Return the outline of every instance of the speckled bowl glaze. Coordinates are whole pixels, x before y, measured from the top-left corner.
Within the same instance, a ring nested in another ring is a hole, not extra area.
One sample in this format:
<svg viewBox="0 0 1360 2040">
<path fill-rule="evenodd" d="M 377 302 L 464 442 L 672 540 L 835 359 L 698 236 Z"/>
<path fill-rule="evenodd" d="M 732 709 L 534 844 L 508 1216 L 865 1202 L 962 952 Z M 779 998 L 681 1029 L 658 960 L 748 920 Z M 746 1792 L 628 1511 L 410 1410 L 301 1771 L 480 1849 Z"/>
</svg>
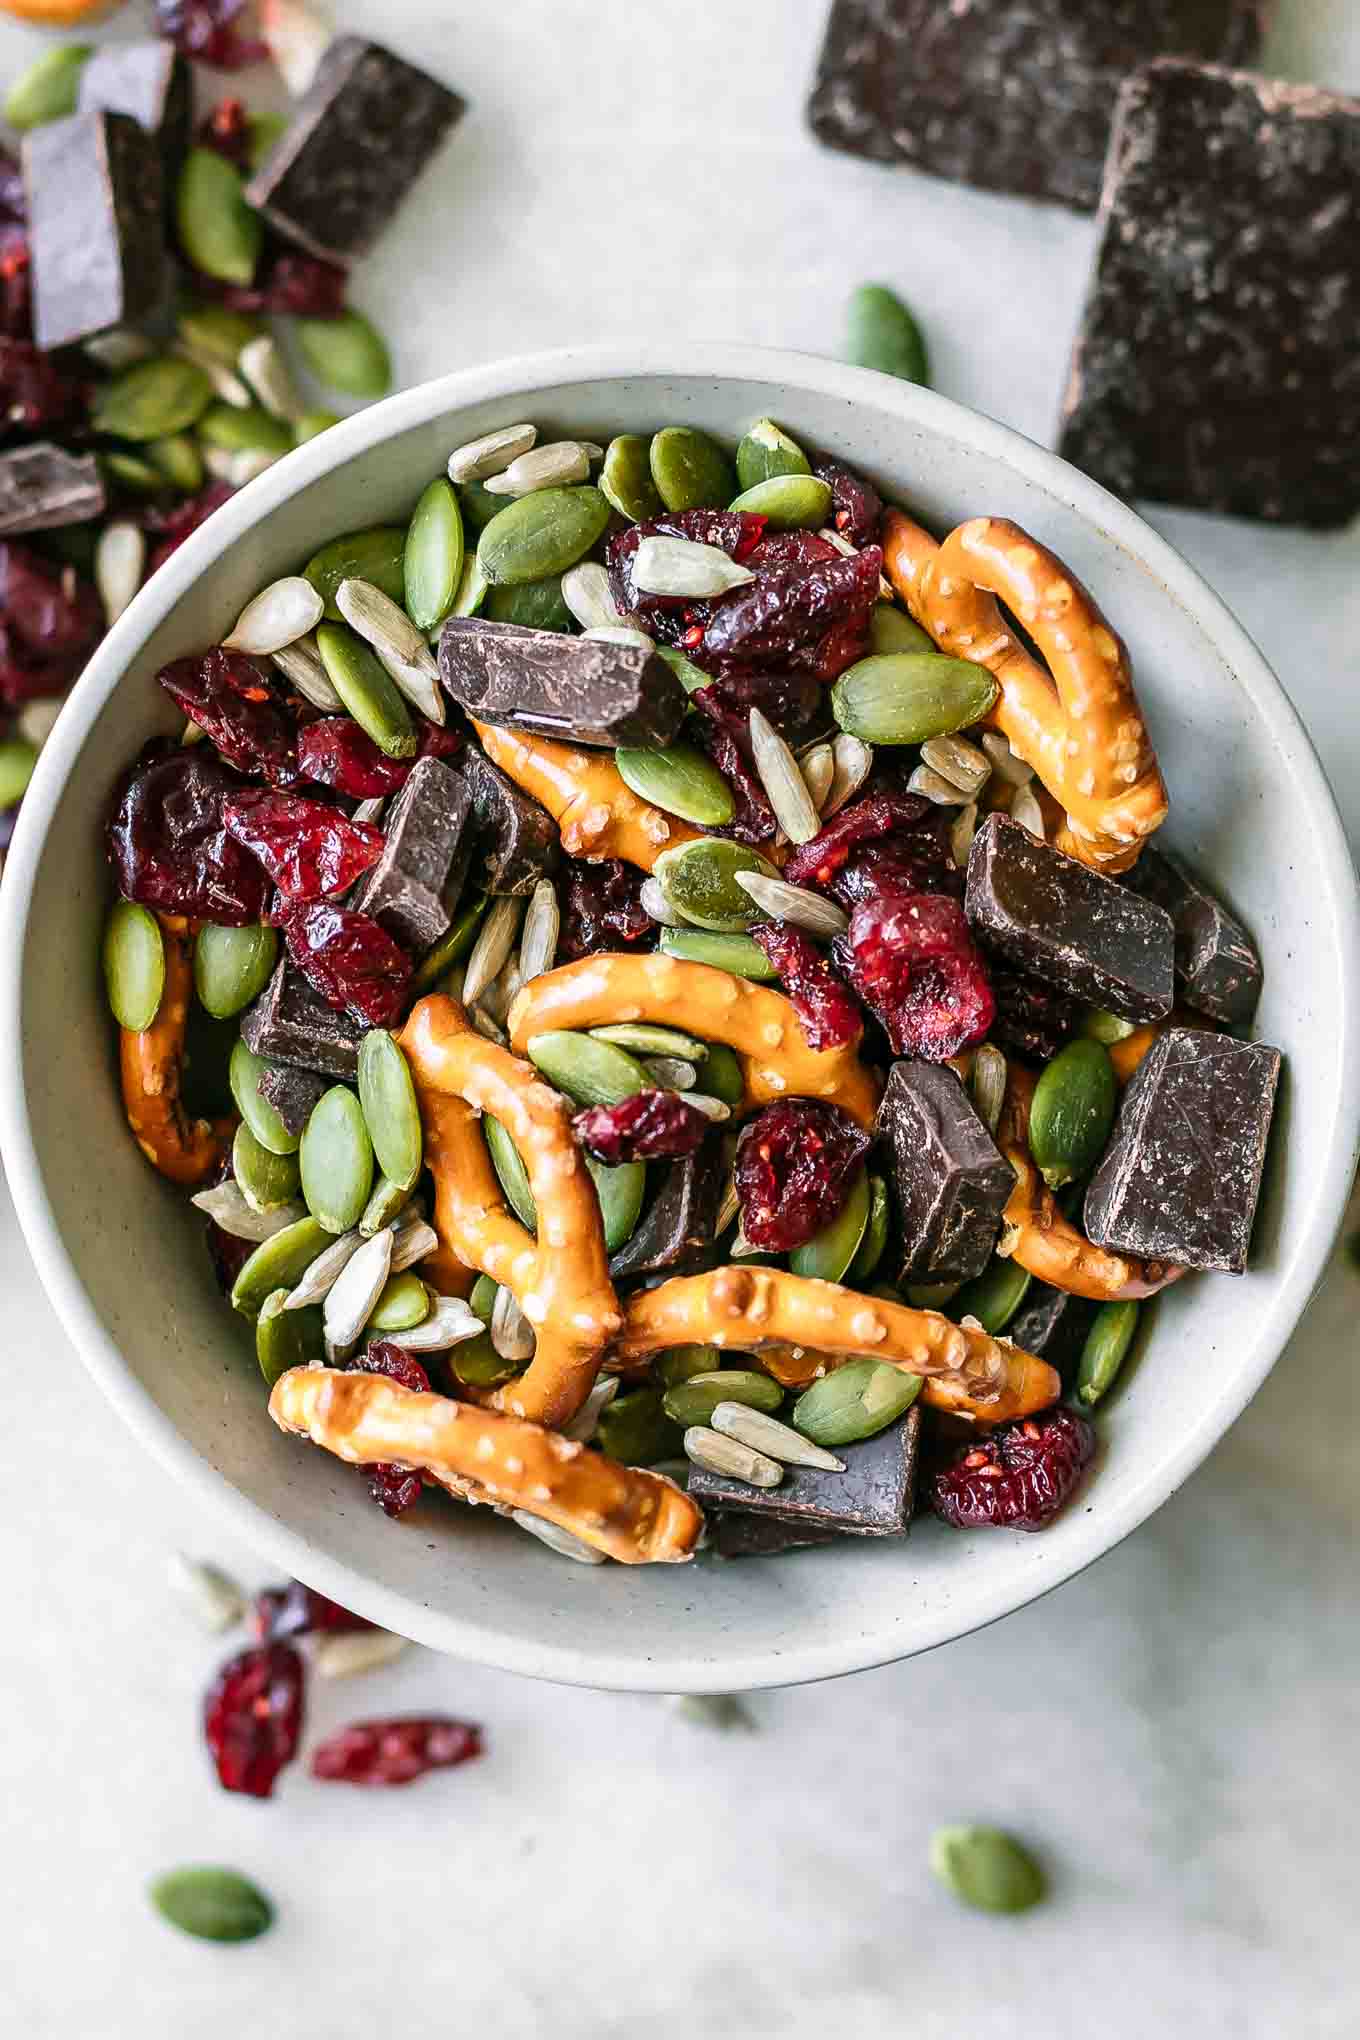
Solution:
<svg viewBox="0 0 1360 2040">
<path fill-rule="evenodd" d="M 1352 861 L 1317 759 L 1283 692 L 1252 643 L 1191 569 L 1131 511 L 1048 452 L 930 392 L 831 362 L 731 345 L 589 346 L 467 371 L 398 396 L 336 427 L 251 483 L 182 547 L 120 619 L 90 663 L 41 758 L 13 845 L 0 904 L 0 1127 L 14 1200 L 43 1282 L 74 1344 L 133 1432 L 279 1566 L 393 1629 L 457 1655 L 551 1679 L 617 1688 L 710 1691 L 783 1684 L 853 1671 L 937 1646 L 1020 1607 L 1099 1557 L 1152 1513 L 1209 1453 L 1279 1357 L 1321 1273 L 1355 1167 L 1360 1065 L 1337 1046 L 1356 1037 L 1360 926 Z M 1249 1275 L 1186 1280 L 1157 1303 L 1139 1359 L 1101 1414 L 1102 1458 L 1080 1501 L 1043 1535 L 959 1534 L 925 1522 L 904 1542 L 848 1544 L 780 1559 L 648 1568 L 574 1567 L 490 1515 L 429 1506 L 395 1527 L 373 1507 L 354 1472 L 272 1427 L 248 1338 L 216 1292 L 194 1213 L 149 1170 L 125 1132 L 96 954 L 108 894 L 100 832 L 112 779 L 145 739 L 175 722 L 151 676 L 166 661 L 221 637 L 251 594 L 344 530 L 404 517 L 454 445 L 521 416 L 595 437 L 689 421 L 733 438 L 763 413 L 862 470 L 935 529 L 984 512 L 1012 517 L 1052 547 L 1089 586 L 1130 645 L 1137 682 L 1173 796 L 1166 838 L 1197 862 L 1257 936 L 1267 969 L 1258 1033 L 1287 1052 L 1286 1074 Z"/>
</svg>

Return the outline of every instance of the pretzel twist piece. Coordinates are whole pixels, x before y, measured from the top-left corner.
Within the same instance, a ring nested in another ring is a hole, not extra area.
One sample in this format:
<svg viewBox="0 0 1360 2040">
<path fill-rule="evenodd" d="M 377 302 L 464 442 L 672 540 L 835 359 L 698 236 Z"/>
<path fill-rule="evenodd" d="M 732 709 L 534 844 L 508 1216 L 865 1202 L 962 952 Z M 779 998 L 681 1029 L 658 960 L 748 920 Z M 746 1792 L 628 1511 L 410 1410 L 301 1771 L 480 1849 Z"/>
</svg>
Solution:
<svg viewBox="0 0 1360 2040">
<path fill-rule="evenodd" d="M 192 929 L 183 916 L 162 914 L 156 916 L 163 934 L 165 971 L 162 999 L 150 1027 L 141 1031 L 120 1029 L 120 1072 L 125 1114 L 139 1149 L 161 1174 L 183 1187 L 200 1185 L 218 1168 L 232 1136 L 234 1122 L 229 1118 L 212 1121 L 189 1118 L 181 1094 L 186 1029 L 192 990 Z"/>
<path fill-rule="evenodd" d="M 960 526 L 939 545 L 901 512 L 889 510 L 884 519 L 885 570 L 898 593 L 941 650 L 987 667 L 999 682 L 1000 695 L 989 717 L 1058 801 L 1068 819 L 1057 846 L 1089 865 L 1111 873 L 1129 868 L 1168 811 L 1166 791 L 1133 688 L 1126 650 L 1089 595 L 1055 556 L 1007 519 L 977 519 Z M 1048 672 L 1019 643 L 997 609 L 998 596 L 1018 616 L 1048 661 Z"/>
<path fill-rule="evenodd" d="M 608 752 L 574 746 L 504 728 L 473 723 L 487 757 L 556 819 L 566 854 L 595 861 L 618 857 L 650 872 L 662 851 L 700 836 L 701 831 L 639 798 L 627 787 Z"/>
<path fill-rule="evenodd" d="M 937 1375 L 924 1378 L 919 1400 L 927 1406 L 992 1425 L 1031 1414 L 1050 1406 L 1061 1393 L 1061 1379 L 1049 1364 L 1001 1339 L 1004 1373 L 997 1386 L 985 1394 L 974 1392 L 958 1375 Z M 799 1346 L 771 1345 L 750 1356 L 755 1364 L 787 1389 L 798 1390 L 847 1364 L 855 1356 Z M 880 1352 L 876 1357 L 907 1372 L 914 1371 L 909 1363 Z"/>
<path fill-rule="evenodd" d="M 389 1462 L 426 1471 L 439 1481 L 506 1509 L 517 1508 L 560 1526 L 622 1563 L 685 1561 L 696 1547 L 703 1520 L 700 1508 L 664 1476 L 625 1466 L 537 1424 L 435 1395 L 410 1391 L 382 1377 L 315 1366 L 286 1371 L 270 1393 L 270 1414 L 281 1429 L 304 1437 L 350 1463 Z"/>
<path fill-rule="evenodd" d="M 581 1029 L 609 1022 L 644 1020 L 665 1023 L 731 1047 L 741 1060 L 746 1092 L 741 1109 L 748 1113 L 773 1099 L 793 1095 L 824 1099 L 840 1106 L 863 1125 L 872 1127 L 876 1106 L 876 1082 L 857 1056 L 858 1039 L 829 1050 L 810 1049 L 795 1008 L 783 994 L 712 967 L 658 953 L 642 955 L 611 954 L 588 957 L 533 978 L 513 1000 L 506 1020 L 513 1048 L 522 1052 L 534 1035 L 556 1029 Z"/>
</svg>

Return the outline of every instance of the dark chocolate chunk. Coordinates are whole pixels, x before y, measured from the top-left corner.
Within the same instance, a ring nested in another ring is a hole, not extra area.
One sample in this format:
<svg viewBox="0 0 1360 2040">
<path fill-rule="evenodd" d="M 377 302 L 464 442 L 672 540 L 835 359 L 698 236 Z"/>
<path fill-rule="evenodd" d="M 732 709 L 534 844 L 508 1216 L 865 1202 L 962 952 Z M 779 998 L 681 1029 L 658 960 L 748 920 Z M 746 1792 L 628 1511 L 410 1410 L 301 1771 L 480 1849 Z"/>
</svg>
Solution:
<svg viewBox="0 0 1360 2040">
<path fill-rule="evenodd" d="M 290 1133 L 299 1134 L 304 1130 L 312 1111 L 329 1086 L 326 1078 L 308 1070 L 280 1063 L 266 1064 L 258 1082 L 259 1093 L 271 1104 Z"/>
<path fill-rule="evenodd" d="M 375 918 L 392 936 L 419 955 L 439 940 L 452 923 L 446 892 L 470 810 L 470 795 L 464 778 L 443 761 L 432 757 L 419 760 L 382 818 L 385 846 L 380 860 L 361 881 L 348 905 Z"/>
<path fill-rule="evenodd" d="M 994 812 L 976 834 L 968 862 L 965 912 L 974 933 L 986 948 L 1070 995 L 1138 1022 L 1160 1018 L 1170 1011 L 1174 992 L 1174 932 L 1170 916 L 1161 907 L 1045 843 L 1005 815 Z"/>
<path fill-rule="evenodd" d="M 1094 1302 L 1034 1281 L 1028 1289 L 1021 1309 L 1005 1328 L 1005 1335 L 1017 1349 L 1042 1357 L 1057 1370 L 1066 1391 L 1073 1385 L 1083 1345 L 1098 1308 Z"/>
<path fill-rule="evenodd" d="M 1247 64 L 1254 61 L 1273 0 L 953 0 L 835 0 L 809 105 L 810 122 L 820 140 L 874 160 L 905 163 L 942 177 L 1093 210 L 1096 206 L 1118 87 L 1125 74 L 1155 58 L 1171 55 Z"/>
<path fill-rule="evenodd" d="M 709 1548 L 724 1558 L 777 1555 L 789 1551 L 839 1542 L 842 1532 L 762 1516 L 741 1511 L 723 1509 L 708 1514 Z"/>
<path fill-rule="evenodd" d="M 329 1006 L 287 959 L 280 962 L 269 985 L 242 1018 L 241 1034 L 255 1055 L 352 1081 L 357 1073 L 358 1049 L 365 1029 L 348 1014 Z"/>
<path fill-rule="evenodd" d="M 1360 240 L 1355 209 L 1360 173 L 1360 100 L 1266 78 L 1168 62 L 1131 77 L 1124 88 L 1107 172 L 1102 241 L 1072 363 L 1059 445 L 1064 456 L 1120 494 L 1261 519 L 1326 528 L 1345 524 L 1360 508 Z"/>
<path fill-rule="evenodd" d="M 465 102 L 441 83 L 382 46 L 356 36 L 340 36 L 329 44 L 312 85 L 298 103 L 291 123 L 250 182 L 245 196 L 281 234 L 323 259 L 344 263 L 365 252 L 389 223 L 405 195 L 465 109 Z"/>
<path fill-rule="evenodd" d="M 477 748 L 471 744 L 459 762 L 471 799 L 474 841 L 481 852 L 479 883 L 492 895 L 526 895 L 542 877 L 551 875 L 560 858 L 560 842 L 556 824 L 547 811 L 521 790 Z"/>
<path fill-rule="evenodd" d="M 903 1535 L 909 1527 L 914 1501 L 921 1419 L 920 1407 L 914 1404 L 899 1421 L 864 1442 L 837 1448 L 837 1456 L 845 1461 L 844 1473 L 809 1467 L 788 1467 L 778 1488 L 764 1490 L 693 1465 L 687 1481 L 688 1493 L 705 1508 L 730 1510 L 849 1536 L 886 1537 Z"/>
<path fill-rule="evenodd" d="M 590 746 L 664 747 L 676 736 L 688 710 L 688 697 L 678 678 L 654 650 L 463 616 L 445 622 L 439 645 L 440 678 L 452 698 L 477 720 Z"/>
<path fill-rule="evenodd" d="M 898 1279 L 919 1283 L 970 1279 L 983 1271 L 992 1256 L 1004 1209 L 1015 1187 L 1014 1171 L 995 1144 L 953 1069 L 913 1059 L 893 1063 L 878 1112 L 875 1133 L 888 1145 L 898 1224 L 895 1249 Z"/>
<path fill-rule="evenodd" d="M 98 517 L 106 505 L 106 493 L 96 457 L 90 453 L 74 454 L 50 442 L 39 442 L 0 454 L 0 536 L 56 528 Z"/>
<path fill-rule="evenodd" d="M 169 41 L 157 39 L 97 47 L 81 71 L 77 104 L 80 112 L 105 111 L 129 116 L 157 141 L 167 167 L 174 172 L 188 148 L 192 113 L 192 85 L 189 65 Z"/>
<path fill-rule="evenodd" d="M 693 1274 L 708 1264 L 714 1253 L 716 1223 L 724 1192 L 726 1171 L 721 1141 L 709 1138 L 696 1152 L 668 1164 L 649 1206 L 630 1238 L 610 1258 L 610 1273 L 614 1281 L 666 1271 L 673 1274 Z"/>
<path fill-rule="evenodd" d="M 1175 857 L 1148 846 L 1125 880 L 1144 897 L 1153 900 L 1171 915 L 1175 932 L 1175 982 L 1182 1003 L 1227 1025 L 1246 1023 L 1255 1012 L 1262 986 L 1261 959 L 1245 929 L 1188 869 Z"/>
<path fill-rule="evenodd" d="M 1086 1234 L 1094 1243 L 1138 1257 L 1201 1270 L 1245 1271 L 1282 1058 L 1278 1049 L 1195 1028 L 1174 1028 L 1162 1035 L 1144 1058 L 1125 1093 L 1113 1136 L 1087 1190 L 1083 1215 Z"/>
<path fill-rule="evenodd" d="M 163 211 L 163 182 L 159 149 L 134 119 L 115 113 L 87 112 L 36 127 L 23 138 L 23 164 L 29 215 L 35 342 L 48 351 L 116 325 L 131 325 L 155 311 L 162 299 L 168 274 Z"/>
</svg>

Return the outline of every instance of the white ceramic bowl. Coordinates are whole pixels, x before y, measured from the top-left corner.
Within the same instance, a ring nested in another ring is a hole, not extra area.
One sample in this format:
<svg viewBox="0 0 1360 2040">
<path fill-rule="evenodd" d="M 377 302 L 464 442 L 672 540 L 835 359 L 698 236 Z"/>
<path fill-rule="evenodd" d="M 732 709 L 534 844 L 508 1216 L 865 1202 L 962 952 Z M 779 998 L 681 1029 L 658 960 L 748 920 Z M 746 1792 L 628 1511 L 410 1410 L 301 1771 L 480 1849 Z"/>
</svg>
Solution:
<svg viewBox="0 0 1360 2040">
<path fill-rule="evenodd" d="M 5 873 L 0 935 L 0 1131 L 20 1220 L 48 1293 L 79 1352 L 135 1434 L 276 1563 L 385 1625 L 448 1652 L 538 1676 L 614 1688 L 730 1691 L 844 1673 L 928 1649 L 1003 1615 L 1071 1576 L 1139 1525 L 1194 1470 L 1246 1404 L 1284 1347 L 1324 1267 L 1355 1164 L 1360 1065 L 1342 1046 L 1355 1038 L 1360 939 L 1355 876 L 1337 815 L 1308 739 L 1259 653 L 1199 577 L 1131 511 L 1063 462 L 1000 426 L 921 389 L 828 361 L 725 345 L 596 346 L 467 371 L 396 397 L 334 428 L 242 491 L 173 557 L 122 617 L 91 661 L 41 758 Z M 373 1507 L 353 1470 L 279 1433 L 268 1420 L 250 1343 L 215 1289 L 195 1213 L 147 1167 L 125 1132 L 96 954 L 108 892 L 100 832 L 112 780 L 147 737 L 177 722 L 151 677 L 165 661 L 219 639 L 250 595 L 337 533 L 404 515 L 455 444 L 522 417 L 596 437 L 689 421 L 733 438 L 764 413 L 860 468 L 940 531 L 979 512 L 1009 515 L 1050 545 L 1090 587 L 1126 640 L 1174 801 L 1166 839 L 1189 853 L 1254 930 L 1267 966 L 1258 1033 L 1286 1050 L 1286 1074 L 1249 1275 L 1188 1280 L 1161 1299 L 1143 1356 L 1102 1416 L 1103 1462 L 1083 1499 L 1043 1535 L 960 1534 L 924 1523 L 904 1543 L 858 1543 L 776 1560 L 648 1568 L 574 1567 L 489 1515 L 431 1508 L 395 1527 Z"/>
</svg>

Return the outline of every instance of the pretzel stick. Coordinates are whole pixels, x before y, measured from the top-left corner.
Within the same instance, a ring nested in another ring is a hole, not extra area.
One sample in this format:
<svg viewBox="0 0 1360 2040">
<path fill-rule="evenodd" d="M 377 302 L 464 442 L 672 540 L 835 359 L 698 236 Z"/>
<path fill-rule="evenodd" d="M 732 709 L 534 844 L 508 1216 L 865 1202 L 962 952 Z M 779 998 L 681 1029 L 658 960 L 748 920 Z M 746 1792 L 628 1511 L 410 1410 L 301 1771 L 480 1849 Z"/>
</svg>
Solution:
<svg viewBox="0 0 1360 2040">
<path fill-rule="evenodd" d="M 902 600 L 943 651 L 988 667 L 1000 684 L 1000 695 L 987 720 L 995 724 L 1062 806 L 1068 820 L 1057 847 L 1108 873 L 1122 871 L 1135 863 L 1145 838 L 1159 826 L 1167 812 L 1167 796 L 1132 684 L 1126 650 L 1085 590 L 1054 556 L 1008 519 L 977 519 L 960 526 L 940 545 L 898 510 L 884 518 L 885 570 Z M 1022 647 L 1001 616 L 997 596 L 1015 613 L 1045 654 L 1052 676 Z"/>
<path fill-rule="evenodd" d="M 972 1393 L 959 1376 L 939 1375 L 925 1378 L 918 1398 L 926 1405 L 993 1425 L 1049 1407 L 1061 1393 L 1061 1380 L 1049 1364 L 1001 1339 L 1006 1374 L 997 1392 L 989 1396 Z M 846 1364 L 852 1356 L 803 1347 L 771 1345 L 752 1356 L 757 1365 L 787 1389 L 799 1389 Z M 881 1353 L 875 1356 L 910 1373 L 911 1364 Z"/>
<path fill-rule="evenodd" d="M 392 1463 L 421 1470 L 461 1490 L 464 1482 L 503 1509 L 517 1508 L 560 1526 L 624 1564 L 687 1560 L 697 1544 L 703 1520 L 700 1508 L 664 1476 L 625 1466 L 539 1425 L 432 1394 L 412 1392 L 383 1377 L 315 1366 L 294 1368 L 281 1376 L 270 1395 L 270 1414 L 282 1430 L 303 1436 L 351 1464 Z"/>
<path fill-rule="evenodd" d="M 1152 1023 L 1136 1027 L 1133 1032 L 1119 1041 L 1108 1045 L 1108 1051 L 1117 1082 L 1122 1088 L 1129 1083 L 1144 1058 L 1167 1025 L 1178 1024 L 1172 1018 L 1164 1022 Z"/>
<path fill-rule="evenodd" d="M 156 916 L 163 934 L 165 975 L 161 1001 L 150 1027 L 142 1031 L 120 1029 L 120 1073 L 126 1118 L 140 1150 L 160 1173 L 177 1184 L 193 1187 L 204 1182 L 219 1166 L 232 1136 L 234 1120 L 191 1119 L 185 1110 L 181 1094 L 186 1029 L 192 989 L 192 930 L 183 916 L 161 914 Z"/>
<path fill-rule="evenodd" d="M 595 861 L 619 857 L 649 872 L 663 850 L 699 837 L 701 831 L 639 798 L 626 786 L 609 753 L 573 746 L 499 727 L 473 723 L 488 758 L 554 816 L 566 854 Z"/>
<path fill-rule="evenodd" d="M 836 1103 L 863 1125 L 872 1127 L 876 1104 L 875 1080 L 856 1054 L 858 1039 L 829 1050 L 810 1049 L 795 1008 L 783 994 L 713 967 L 657 953 L 640 955 L 607 954 L 588 957 L 541 975 L 522 988 L 511 1005 L 506 1022 L 513 1047 L 522 1052 L 533 1036 L 554 1029 L 580 1029 L 610 1022 L 643 1020 L 668 1024 L 731 1047 L 741 1059 L 746 1091 L 741 1110 L 748 1113 L 773 1099 L 795 1094 Z"/>
<path fill-rule="evenodd" d="M 536 1350 L 527 1372 L 502 1389 L 497 1402 L 517 1415 L 560 1426 L 578 1411 L 595 1380 L 605 1349 L 622 1322 L 608 1269 L 598 1197 L 570 1125 L 570 1107 L 529 1065 L 477 1034 L 457 1002 L 436 994 L 417 1003 L 400 1037 L 415 1081 L 436 1188 L 435 1228 L 457 1258 L 510 1289 L 536 1333 Z M 504 1126 L 524 1160 L 538 1214 L 537 1241 L 510 1215 L 470 1109 L 491 1114 Z"/>
</svg>

